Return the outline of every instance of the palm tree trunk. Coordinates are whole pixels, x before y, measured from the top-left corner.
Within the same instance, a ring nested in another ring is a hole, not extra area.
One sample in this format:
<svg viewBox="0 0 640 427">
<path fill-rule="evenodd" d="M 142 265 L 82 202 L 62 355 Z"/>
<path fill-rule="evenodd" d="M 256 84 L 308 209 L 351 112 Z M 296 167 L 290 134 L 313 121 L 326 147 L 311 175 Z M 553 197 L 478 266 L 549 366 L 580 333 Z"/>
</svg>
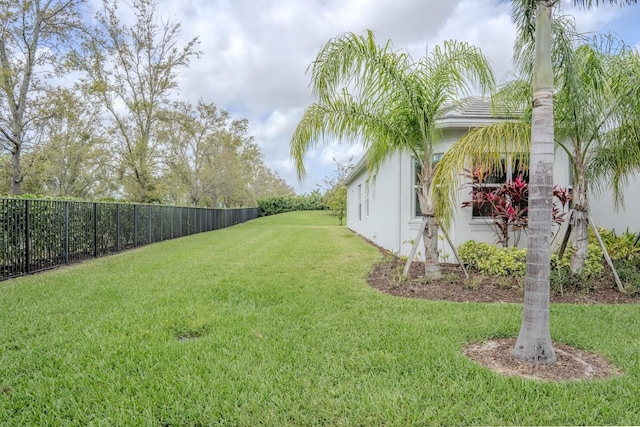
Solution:
<svg viewBox="0 0 640 427">
<path fill-rule="evenodd" d="M 426 226 L 423 233 L 423 238 L 425 250 L 425 275 L 426 279 L 435 279 L 441 277 L 441 270 L 438 258 L 437 246 L 438 238 L 438 225 L 436 219 L 433 215 L 425 215 L 426 222 Z"/>
<path fill-rule="evenodd" d="M 431 185 L 435 171 L 431 161 L 432 156 L 431 152 L 427 150 L 419 179 L 420 181 L 420 190 L 418 193 L 420 207 L 426 223 L 423 234 L 423 240 L 425 252 L 425 277 L 427 280 L 441 278 L 441 269 L 438 257 L 438 221 L 436 220 L 433 199 L 431 192 Z"/>
<path fill-rule="evenodd" d="M 520 331 L 512 354 L 515 358 L 535 364 L 550 364 L 557 360 L 551 343 L 549 318 L 551 241 L 552 221 L 553 176 L 554 144 L 553 101 L 553 73 L 551 61 L 551 22 L 552 2 L 545 0 L 537 0 L 536 9 L 535 57 L 533 83 L 533 107 L 531 139 L 529 199 L 528 245 L 523 317 Z"/>
<path fill-rule="evenodd" d="M 570 264 L 571 272 L 578 274 L 582 272 L 586 263 L 588 248 L 588 219 L 589 217 L 587 195 L 587 184 L 584 175 L 584 168 L 579 165 L 578 170 L 578 175 L 574 189 L 574 205 L 572 215 L 570 219 L 573 232 L 573 252 Z"/>
</svg>

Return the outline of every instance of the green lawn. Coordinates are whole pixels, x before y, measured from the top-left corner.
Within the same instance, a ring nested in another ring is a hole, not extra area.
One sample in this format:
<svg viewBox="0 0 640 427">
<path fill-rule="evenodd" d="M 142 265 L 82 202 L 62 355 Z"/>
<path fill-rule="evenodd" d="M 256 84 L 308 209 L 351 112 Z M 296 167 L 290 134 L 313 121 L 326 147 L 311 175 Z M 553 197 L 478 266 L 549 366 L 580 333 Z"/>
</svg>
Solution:
<svg viewBox="0 0 640 427">
<path fill-rule="evenodd" d="M 521 305 L 450 303 L 403 299 L 381 294 L 367 287 L 365 278 L 373 263 L 381 259 L 379 252 L 322 212 L 303 212 L 264 218 L 226 229 L 173 240 L 37 275 L 0 282 L 0 425 L 193 426 L 289 426 L 354 426 L 465 425 L 640 424 L 640 306 L 552 306 L 552 338 L 605 355 L 623 371 L 624 375 L 605 381 L 550 383 L 502 377 L 465 359 L 460 349 L 468 342 L 518 334 Z"/>
</svg>

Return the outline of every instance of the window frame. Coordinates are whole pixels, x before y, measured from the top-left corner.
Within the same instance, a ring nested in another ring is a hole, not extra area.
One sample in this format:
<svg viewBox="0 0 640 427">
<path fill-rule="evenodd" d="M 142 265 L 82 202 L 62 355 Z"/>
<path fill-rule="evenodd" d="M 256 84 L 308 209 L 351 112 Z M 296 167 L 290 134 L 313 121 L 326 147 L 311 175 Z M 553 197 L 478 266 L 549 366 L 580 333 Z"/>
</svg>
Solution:
<svg viewBox="0 0 640 427">
<path fill-rule="evenodd" d="M 361 221 L 362 219 L 362 185 L 358 183 L 357 190 L 357 198 L 358 204 L 357 202 L 358 214 L 358 220 Z"/>
</svg>

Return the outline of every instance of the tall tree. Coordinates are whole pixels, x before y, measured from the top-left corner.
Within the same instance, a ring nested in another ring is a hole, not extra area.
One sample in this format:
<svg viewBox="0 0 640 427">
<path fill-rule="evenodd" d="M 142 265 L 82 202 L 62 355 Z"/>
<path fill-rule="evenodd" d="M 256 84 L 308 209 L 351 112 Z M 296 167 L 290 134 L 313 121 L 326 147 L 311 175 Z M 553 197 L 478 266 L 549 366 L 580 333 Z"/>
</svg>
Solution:
<svg viewBox="0 0 640 427">
<path fill-rule="evenodd" d="M 219 111 L 214 104 L 208 104 L 200 101 L 195 107 L 186 102 L 177 102 L 171 109 L 163 114 L 159 134 L 159 139 L 165 146 L 165 163 L 168 174 L 174 178 L 165 183 L 170 187 L 169 194 L 173 194 L 172 198 L 175 202 L 186 203 L 195 206 L 201 205 L 207 190 L 207 177 L 211 168 L 211 163 L 216 151 L 216 144 L 220 135 L 224 130 L 230 115 L 225 111 Z M 186 198 L 182 197 L 183 193 L 187 194 Z"/>
<path fill-rule="evenodd" d="M 37 129 L 39 119 L 37 106 L 40 95 L 48 90 L 47 77 L 65 72 L 62 62 L 65 50 L 71 47 L 82 30 L 81 6 L 87 0 L 15 0 L 0 2 L 0 145 L 11 155 L 11 167 L 10 190 L 12 194 L 20 194 L 24 173 L 21 162 L 21 157 L 26 148 L 30 148 L 30 134 Z"/>
<path fill-rule="evenodd" d="M 133 0 L 132 7 L 136 21 L 130 26 L 122 23 L 120 17 L 119 2 L 115 0 L 103 0 L 104 10 L 96 15 L 98 26 L 94 32 L 94 37 L 85 44 L 85 50 L 75 56 L 76 64 L 87 74 L 83 81 L 88 91 L 99 100 L 111 118 L 113 126 L 111 133 L 117 144 L 116 154 L 120 163 L 120 172 L 126 193 L 135 201 L 150 202 L 159 200 L 156 187 L 160 170 L 158 145 L 156 132 L 160 113 L 169 103 L 169 95 L 178 87 L 178 72 L 187 66 L 193 57 L 199 55 L 196 37 L 183 45 L 179 43 L 181 24 L 159 16 L 157 3 L 153 0 Z"/>
<path fill-rule="evenodd" d="M 40 108 L 40 116 L 47 118 L 41 121 L 41 141 L 31 154 L 36 170 L 32 174 L 40 184 L 36 192 L 53 196 L 67 196 L 79 198 L 90 198 L 97 195 L 107 195 L 111 184 L 112 169 L 103 128 L 99 109 L 80 94 L 68 89 L 58 89 L 47 93 Z"/>
<path fill-rule="evenodd" d="M 551 50 L 551 17 L 553 8 L 560 0 L 514 0 L 515 15 L 519 18 L 517 23 L 522 31 L 535 31 L 535 45 L 533 71 L 533 87 L 531 135 L 528 240 L 527 261 L 523 317 L 520 331 L 512 353 L 516 358 L 536 364 L 546 364 L 555 363 L 556 359 L 550 336 L 549 309 L 549 302 L 551 243 L 551 225 L 553 194 L 554 127 L 553 108 L 553 87 L 554 79 Z M 573 4 L 589 7 L 603 3 L 618 3 L 627 4 L 636 3 L 636 0 L 605 1 L 573 0 Z"/>
<path fill-rule="evenodd" d="M 436 46 L 429 55 L 414 63 L 407 52 L 392 50 L 391 40 L 383 46 L 378 45 L 371 30 L 364 35 L 346 33 L 328 42 L 320 51 L 310 67 L 313 91 L 318 100 L 306 110 L 291 139 L 291 151 L 300 179 L 305 175 L 304 157 L 308 150 L 330 137 L 339 139 L 362 139 L 366 147 L 369 172 L 374 174 L 381 164 L 393 154 L 404 151 L 412 153 L 420 165 L 418 197 L 426 223 L 424 234 L 425 258 L 425 276 L 438 277 L 441 272 L 437 254 L 438 226 L 430 187 L 434 171 L 433 156 L 434 148 L 441 138 L 441 131 L 436 125 L 436 121 L 451 104 L 457 103 L 461 97 L 475 89 L 486 91 L 494 86 L 494 78 L 487 59 L 476 47 L 456 41 L 446 41 L 440 46 Z"/>
<path fill-rule="evenodd" d="M 250 197 L 243 202 L 243 206 L 254 206 L 259 199 L 278 196 L 291 196 L 295 195 L 294 189 L 276 172 L 272 171 L 265 163 L 264 159 L 264 155 L 257 144 L 250 138 L 246 138 L 245 140 L 240 159 L 244 166 L 242 170 L 246 177 L 248 193 Z"/>
<path fill-rule="evenodd" d="M 255 201 L 262 199 L 279 196 L 294 196 L 296 191 L 276 172 L 270 169 L 263 161 L 263 154 L 259 153 L 260 162 L 255 162 L 251 164 L 253 170 L 252 174 L 253 178 L 250 184 L 250 190 Z"/>
<path fill-rule="evenodd" d="M 185 102 L 175 103 L 172 109 L 163 113 L 160 123 L 158 137 L 163 147 L 165 171 L 161 184 L 163 194 L 175 203 L 185 203 L 197 206 L 216 206 L 221 203 L 231 206 L 244 206 L 255 205 L 257 199 L 272 195 L 293 194 L 293 190 L 279 177 L 264 165 L 263 156 L 259 148 L 247 134 L 248 124 L 247 120 L 232 120 L 228 112 L 218 109 L 215 104 L 209 104 L 201 101 L 195 106 Z"/>
</svg>

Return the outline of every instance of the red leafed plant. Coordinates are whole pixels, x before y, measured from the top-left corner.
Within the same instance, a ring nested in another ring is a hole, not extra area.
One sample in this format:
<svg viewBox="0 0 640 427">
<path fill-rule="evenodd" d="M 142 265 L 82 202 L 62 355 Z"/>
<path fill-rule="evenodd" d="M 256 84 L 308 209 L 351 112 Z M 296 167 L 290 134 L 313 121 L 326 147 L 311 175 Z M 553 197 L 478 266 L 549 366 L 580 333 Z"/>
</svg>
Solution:
<svg viewBox="0 0 640 427">
<path fill-rule="evenodd" d="M 488 171 L 475 168 L 473 171 L 465 170 L 465 175 L 470 181 L 468 185 L 472 187 L 470 194 L 472 199 L 462 203 L 462 207 L 471 207 L 493 227 L 496 235 L 496 242 L 505 247 L 509 246 L 511 236 L 514 235 L 514 245 L 517 246 L 522 230 L 526 230 L 528 219 L 528 184 L 522 175 L 518 175 L 515 180 L 505 182 L 496 187 L 487 186 L 487 180 L 490 175 Z M 562 223 L 564 219 L 564 208 L 571 198 L 569 190 L 565 188 L 561 188 L 556 185 L 553 190 L 554 194 L 553 221 L 558 224 Z"/>
</svg>

